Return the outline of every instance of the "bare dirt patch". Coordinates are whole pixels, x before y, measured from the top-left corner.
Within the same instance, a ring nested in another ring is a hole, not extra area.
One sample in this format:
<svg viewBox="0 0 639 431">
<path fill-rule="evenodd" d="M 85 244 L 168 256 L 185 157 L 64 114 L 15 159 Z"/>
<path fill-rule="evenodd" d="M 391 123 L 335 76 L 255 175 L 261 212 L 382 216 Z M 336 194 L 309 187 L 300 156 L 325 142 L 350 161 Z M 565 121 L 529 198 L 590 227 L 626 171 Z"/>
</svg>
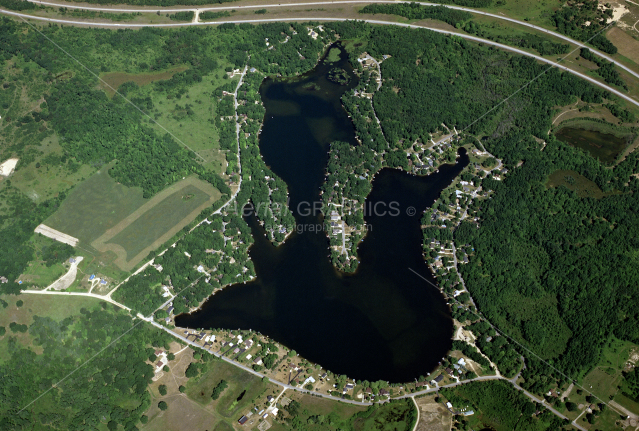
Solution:
<svg viewBox="0 0 639 431">
<path fill-rule="evenodd" d="M 43 224 L 39 224 L 36 228 L 34 232 L 39 233 L 43 235 L 56 241 L 70 245 L 75 248 L 79 240 L 76 238 L 52 228 Z"/>
<path fill-rule="evenodd" d="M 11 158 L 0 164 L 0 176 L 4 176 L 6 177 L 10 175 L 14 170 L 19 160 L 19 159 L 15 158 Z"/>
<path fill-rule="evenodd" d="M 639 41 L 638 41 L 621 29 L 617 27 L 612 27 L 606 34 L 609 39 L 622 55 L 639 64 Z"/>
<path fill-rule="evenodd" d="M 416 402 L 419 409 L 420 419 L 414 431 L 449 431 L 452 426 L 452 414 L 447 410 L 443 404 L 434 401 L 434 395 L 415 399 Z"/>
</svg>

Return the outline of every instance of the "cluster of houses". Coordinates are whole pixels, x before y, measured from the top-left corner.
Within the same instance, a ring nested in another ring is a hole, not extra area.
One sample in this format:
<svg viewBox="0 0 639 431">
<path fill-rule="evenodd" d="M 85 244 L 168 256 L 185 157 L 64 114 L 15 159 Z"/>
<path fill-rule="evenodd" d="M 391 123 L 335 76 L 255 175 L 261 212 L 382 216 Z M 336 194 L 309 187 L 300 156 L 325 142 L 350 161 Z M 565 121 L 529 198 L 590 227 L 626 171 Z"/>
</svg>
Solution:
<svg viewBox="0 0 639 431">
<path fill-rule="evenodd" d="M 260 409 L 256 406 L 251 410 L 243 415 L 238 419 L 238 423 L 242 425 L 246 424 L 252 418 L 254 414 L 257 415 L 257 418 L 266 420 L 270 414 L 275 418 L 279 412 L 279 410 L 275 404 L 276 399 L 271 395 L 266 396 L 266 403 L 267 407 Z M 271 427 L 267 422 L 262 422 L 258 427 L 259 431 L 264 431 Z M 281 405 L 286 406 L 290 401 L 289 399 L 284 397 L 281 401 Z M 253 424 L 254 420 L 251 420 L 249 424 Z"/>
</svg>

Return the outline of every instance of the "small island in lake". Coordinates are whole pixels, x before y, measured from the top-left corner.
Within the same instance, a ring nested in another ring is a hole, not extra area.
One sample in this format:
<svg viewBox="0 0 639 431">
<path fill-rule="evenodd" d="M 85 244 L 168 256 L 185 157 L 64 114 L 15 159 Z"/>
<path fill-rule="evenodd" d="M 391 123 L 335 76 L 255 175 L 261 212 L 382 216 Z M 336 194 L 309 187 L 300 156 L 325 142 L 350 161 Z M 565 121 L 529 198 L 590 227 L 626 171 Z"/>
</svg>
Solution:
<svg viewBox="0 0 639 431">
<path fill-rule="evenodd" d="M 348 74 L 344 69 L 335 67 L 331 69 L 328 73 L 327 79 L 332 82 L 341 85 L 346 85 L 350 82 L 350 78 Z"/>
</svg>

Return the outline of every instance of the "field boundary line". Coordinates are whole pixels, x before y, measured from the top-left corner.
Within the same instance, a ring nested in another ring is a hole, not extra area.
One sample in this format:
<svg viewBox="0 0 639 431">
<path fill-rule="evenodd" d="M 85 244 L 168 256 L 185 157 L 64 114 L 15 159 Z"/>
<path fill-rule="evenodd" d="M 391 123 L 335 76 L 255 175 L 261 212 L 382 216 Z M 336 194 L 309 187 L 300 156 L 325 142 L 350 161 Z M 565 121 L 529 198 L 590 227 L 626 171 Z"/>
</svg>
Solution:
<svg viewBox="0 0 639 431">
<path fill-rule="evenodd" d="M 221 193 L 215 187 L 192 175 L 168 187 L 155 195 L 151 199 L 104 233 L 90 244 L 92 247 L 101 252 L 112 251 L 118 256 L 114 263 L 123 270 L 128 271 L 146 256 L 149 251 L 160 245 L 171 237 L 184 226 L 189 223 L 184 221 L 198 214 L 204 209 L 216 201 L 215 192 Z M 167 198 L 188 186 L 192 186 L 197 188 L 210 197 L 207 200 L 183 218 L 170 229 L 164 233 L 143 250 L 129 260 L 127 260 L 127 252 L 121 245 L 113 243 L 107 244 L 108 241 L 123 231 L 142 216 L 158 205 Z"/>
</svg>

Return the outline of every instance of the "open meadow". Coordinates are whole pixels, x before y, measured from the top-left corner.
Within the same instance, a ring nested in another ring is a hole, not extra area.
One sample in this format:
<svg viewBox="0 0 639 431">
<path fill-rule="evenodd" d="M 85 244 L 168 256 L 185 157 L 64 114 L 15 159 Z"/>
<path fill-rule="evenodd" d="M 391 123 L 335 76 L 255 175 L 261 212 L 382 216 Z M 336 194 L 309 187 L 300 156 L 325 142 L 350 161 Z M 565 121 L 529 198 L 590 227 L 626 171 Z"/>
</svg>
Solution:
<svg viewBox="0 0 639 431">
<path fill-rule="evenodd" d="M 44 224 L 80 239 L 80 251 L 88 251 L 104 260 L 113 261 L 120 270 L 129 271 L 151 251 L 170 238 L 191 221 L 205 208 L 212 205 L 221 195 L 213 186 L 194 177 L 189 177 L 167 188 L 150 199 L 143 199 L 141 189 L 126 187 L 118 183 L 109 176 L 108 167 L 104 167 L 91 177 L 76 187 L 63 202 L 61 206 Z"/>
</svg>

